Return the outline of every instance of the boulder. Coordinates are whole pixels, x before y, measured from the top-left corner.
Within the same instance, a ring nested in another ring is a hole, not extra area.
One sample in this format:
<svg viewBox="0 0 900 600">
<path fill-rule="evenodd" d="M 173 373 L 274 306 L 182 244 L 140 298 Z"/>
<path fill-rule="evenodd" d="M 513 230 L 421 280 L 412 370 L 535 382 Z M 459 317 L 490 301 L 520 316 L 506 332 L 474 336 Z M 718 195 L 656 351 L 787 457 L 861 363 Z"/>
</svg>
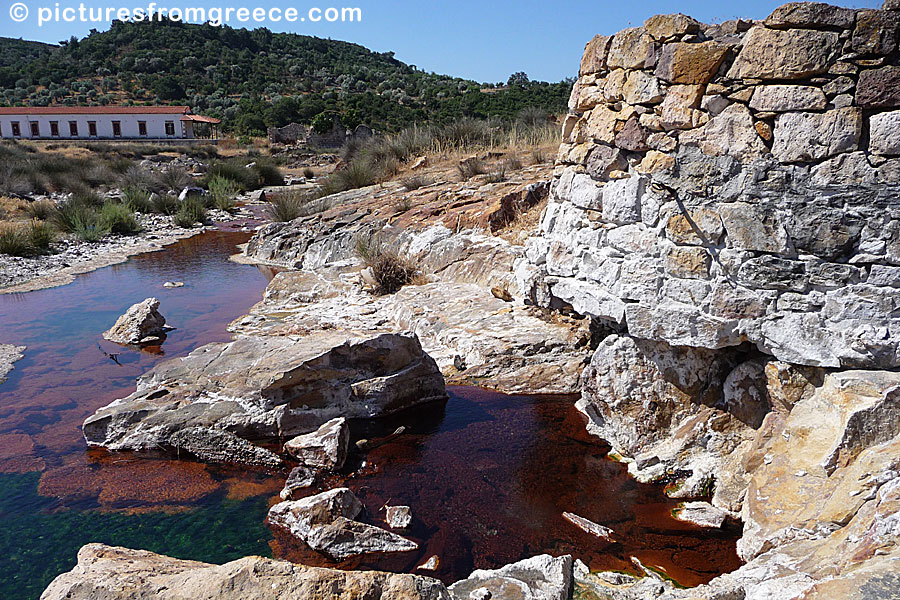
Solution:
<svg viewBox="0 0 900 600">
<path fill-rule="evenodd" d="M 541 555 L 510 564 L 495 570 L 476 570 L 466 579 L 457 582 L 448 587 L 452 597 L 457 600 L 468 600 L 474 591 L 486 588 L 491 600 L 568 600 L 572 593 L 573 564 L 572 557 L 568 555 L 555 558 L 549 555 Z"/>
<path fill-rule="evenodd" d="M 221 565 L 176 559 L 141 550 L 134 550 L 97 544 L 88 544 L 79 550 L 77 566 L 53 580 L 41 596 L 41 600 L 182 600 L 186 598 L 215 598 L 219 600 L 282 600 L 286 598 L 303 598 L 313 600 L 355 600 L 362 597 L 378 600 L 449 600 L 450 596 L 445 587 L 435 579 L 414 575 L 318 568 L 258 557 L 246 557 Z"/>
<path fill-rule="evenodd" d="M 710 528 L 721 528 L 729 517 L 729 513 L 706 502 L 699 501 L 681 503 L 672 513 L 675 519 L 703 527 Z"/>
<path fill-rule="evenodd" d="M 871 115 L 870 119 L 869 134 L 869 150 L 877 154 L 886 155 L 900 155 L 900 110 Z"/>
<path fill-rule="evenodd" d="M 704 85 L 708 83 L 723 61 L 729 50 L 728 47 L 713 41 L 698 43 L 670 43 L 663 46 L 654 74 L 658 77 L 670 83 L 679 84 Z"/>
<path fill-rule="evenodd" d="M 758 111 L 779 112 L 821 110 L 825 108 L 827 104 L 825 93 L 819 88 L 811 86 L 795 85 L 768 85 L 755 88 L 750 103 L 751 108 Z"/>
<path fill-rule="evenodd" d="M 900 38 L 900 14 L 894 11 L 876 10 L 862 10 L 857 13 L 856 24 L 851 41 L 851 48 L 858 53 L 872 55 L 889 55 L 897 49 Z"/>
<path fill-rule="evenodd" d="M 751 29 L 745 36 L 743 46 L 728 73 L 728 77 L 736 79 L 745 78 L 779 80 L 804 79 L 827 72 L 830 63 L 840 50 L 841 46 L 838 33 L 805 29 L 777 30 L 758 26 Z"/>
<path fill-rule="evenodd" d="M 696 33 L 700 31 L 700 23 L 691 17 L 680 13 L 675 14 L 662 14 L 652 16 L 645 20 L 644 25 L 645 31 L 658 41 L 664 41 L 679 36 Z"/>
<path fill-rule="evenodd" d="M 886 66 L 882 68 L 863 70 L 859 75 L 856 100 L 858 106 L 865 108 L 885 108 L 900 107 L 900 66 Z"/>
<path fill-rule="evenodd" d="M 588 75 L 600 72 L 606 70 L 607 66 L 607 56 L 612 38 L 611 36 L 596 35 L 592 40 L 587 43 L 583 55 L 579 72 L 580 75 Z"/>
<path fill-rule="evenodd" d="M 344 417 L 338 417 L 327 422 L 313 432 L 295 437 L 287 442 L 284 446 L 284 451 L 299 461 L 302 466 L 315 470 L 333 471 L 341 468 L 346 460 L 349 441 L 349 428 Z"/>
<path fill-rule="evenodd" d="M 860 109 L 855 107 L 847 107 L 820 113 L 787 113 L 779 115 L 776 120 L 772 153 L 781 163 L 792 163 L 818 161 L 842 153 L 857 150 L 862 132 L 863 119 Z"/>
<path fill-rule="evenodd" d="M 171 437 L 184 428 L 203 427 L 224 430 L 248 440 L 303 434 L 336 417 L 371 418 L 396 412 L 412 406 L 446 398 L 445 382 L 434 360 L 423 351 L 416 335 L 387 334 L 359 335 L 335 331 L 320 331 L 301 336 L 242 336 L 232 342 L 205 345 L 186 356 L 160 363 L 139 379 L 136 392 L 101 409 L 84 422 L 83 433 L 87 444 L 104 446 L 112 450 L 174 448 Z"/>
<path fill-rule="evenodd" d="M 681 144 L 697 146 L 704 154 L 715 156 L 731 156 L 743 162 L 747 162 L 769 151 L 754 126 L 754 121 L 748 109 L 743 104 L 732 104 L 700 128 L 685 132 L 679 138 Z"/>
<path fill-rule="evenodd" d="M 799 28 L 805 29 L 834 28 L 849 29 L 853 28 L 857 13 L 851 9 L 837 7 L 826 3 L 814 2 L 790 2 L 775 9 L 765 21 L 765 26 L 776 29 Z"/>
<path fill-rule="evenodd" d="M 295 494 L 310 487 L 316 483 L 319 472 L 302 466 L 299 466 L 292 469 L 285 483 L 285 486 L 279 494 L 282 500 L 291 500 Z"/>
<path fill-rule="evenodd" d="M 789 249 L 789 237 L 778 216 L 771 211 L 756 205 L 743 202 L 720 204 L 718 211 L 721 217 L 730 247 L 746 250 L 776 253 L 786 253 Z"/>
<path fill-rule="evenodd" d="M 641 28 L 630 28 L 619 32 L 613 36 L 607 59 L 607 64 L 610 69 L 620 68 L 627 69 L 641 69 L 649 67 L 655 64 L 656 45 L 652 37 Z"/>
<path fill-rule="evenodd" d="M 354 520 L 364 508 L 349 488 L 338 488 L 299 500 L 278 503 L 269 510 L 268 519 L 270 523 L 282 527 L 314 549 L 336 560 L 340 560 L 371 553 L 411 551 L 418 547 L 416 543 L 383 529 Z"/>
<path fill-rule="evenodd" d="M 160 304 L 159 300 L 155 298 L 148 298 L 143 301 L 133 305 L 117 320 L 113 327 L 103 333 L 104 339 L 116 343 L 127 345 L 157 344 L 164 340 L 166 335 L 165 319 L 158 311 Z"/>
</svg>

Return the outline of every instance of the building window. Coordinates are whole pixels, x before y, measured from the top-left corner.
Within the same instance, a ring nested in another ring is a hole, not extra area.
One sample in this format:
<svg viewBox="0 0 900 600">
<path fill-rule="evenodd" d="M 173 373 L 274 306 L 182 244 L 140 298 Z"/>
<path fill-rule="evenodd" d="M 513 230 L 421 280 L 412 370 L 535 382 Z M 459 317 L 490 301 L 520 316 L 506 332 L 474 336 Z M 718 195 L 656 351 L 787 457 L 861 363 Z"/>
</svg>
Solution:
<svg viewBox="0 0 900 600">
<path fill-rule="evenodd" d="M 40 135 L 40 130 L 39 123 L 37 122 L 31 122 L 30 125 L 31 132 L 31 136 L 36 138 L 41 136 Z"/>
<path fill-rule="evenodd" d="M 121 137 L 122 133 L 121 128 L 121 122 L 119 121 L 112 121 L 113 136 L 116 137 Z"/>
<path fill-rule="evenodd" d="M 76 121 L 70 121 L 69 123 L 69 127 L 70 137 L 78 137 L 78 125 Z"/>
<path fill-rule="evenodd" d="M 89 136 L 92 137 L 97 137 L 97 123 L 94 121 L 89 121 L 88 124 L 88 128 Z"/>
<path fill-rule="evenodd" d="M 14 137 L 20 137 L 21 135 L 20 125 L 19 122 L 15 121 L 11 123 L 12 135 Z"/>
<path fill-rule="evenodd" d="M 167 136 L 174 136 L 175 134 L 175 126 L 173 121 L 166 121 L 165 124 L 165 132 Z"/>
<path fill-rule="evenodd" d="M 142 136 L 147 136 L 147 123 L 144 121 L 139 121 L 138 124 L 139 135 Z"/>
<path fill-rule="evenodd" d="M 56 121 L 51 121 L 50 124 L 50 128 L 51 136 L 54 137 L 59 137 L 59 123 Z"/>
</svg>

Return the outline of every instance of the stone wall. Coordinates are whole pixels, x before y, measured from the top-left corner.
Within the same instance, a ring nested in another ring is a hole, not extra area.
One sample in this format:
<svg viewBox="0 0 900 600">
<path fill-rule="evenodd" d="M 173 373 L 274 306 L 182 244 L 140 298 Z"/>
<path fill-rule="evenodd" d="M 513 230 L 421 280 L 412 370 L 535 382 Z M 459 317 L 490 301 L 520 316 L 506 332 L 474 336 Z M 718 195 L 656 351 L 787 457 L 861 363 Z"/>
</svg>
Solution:
<svg viewBox="0 0 900 600">
<path fill-rule="evenodd" d="M 707 26 L 683 15 L 661 15 L 609 37 L 597 36 L 587 44 L 565 123 L 550 201 L 537 233 L 516 265 L 517 278 L 531 302 L 546 306 L 567 305 L 634 337 L 682 346 L 716 349 L 752 342 L 763 352 L 790 363 L 826 367 L 894 368 L 900 365 L 900 19 L 900 2 L 888 0 L 883 10 L 854 10 L 813 3 L 786 4 L 761 22 L 735 21 Z"/>
</svg>

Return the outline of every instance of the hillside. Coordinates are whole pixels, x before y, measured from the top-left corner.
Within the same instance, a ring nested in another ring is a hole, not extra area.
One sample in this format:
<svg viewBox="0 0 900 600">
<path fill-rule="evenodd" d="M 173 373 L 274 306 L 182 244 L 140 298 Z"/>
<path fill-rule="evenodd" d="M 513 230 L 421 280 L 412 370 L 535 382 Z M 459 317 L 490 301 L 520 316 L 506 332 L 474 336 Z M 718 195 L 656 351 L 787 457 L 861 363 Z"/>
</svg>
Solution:
<svg viewBox="0 0 900 600">
<path fill-rule="evenodd" d="M 293 34 L 274 33 L 264 28 L 251 30 L 178 23 L 135 23 L 115 21 L 108 32 L 94 32 L 80 40 L 74 38 L 57 46 L 0 38 L 0 104 L 15 105 L 153 103 L 190 104 L 196 110 L 225 119 L 228 127 L 239 133 L 260 133 L 268 126 L 280 126 L 294 121 L 308 124 L 318 114 L 336 112 L 349 127 L 362 121 L 382 130 L 396 130 L 414 122 L 445 122 L 465 116 L 511 118 L 527 107 L 537 107 L 552 112 L 564 112 L 572 82 L 550 84 L 517 78 L 515 84 L 486 92 L 478 82 L 429 73 L 395 59 L 392 53 L 376 53 L 356 44 Z"/>
</svg>

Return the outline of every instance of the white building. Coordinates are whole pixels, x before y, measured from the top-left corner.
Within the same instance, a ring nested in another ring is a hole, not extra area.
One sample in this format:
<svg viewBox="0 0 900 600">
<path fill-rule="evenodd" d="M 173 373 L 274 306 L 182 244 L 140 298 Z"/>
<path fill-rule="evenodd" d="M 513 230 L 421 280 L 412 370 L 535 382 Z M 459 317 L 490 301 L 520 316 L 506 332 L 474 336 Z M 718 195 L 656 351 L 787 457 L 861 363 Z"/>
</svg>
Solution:
<svg viewBox="0 0 900 600">
<path fill-rule="evenodd" d="M 0 107 L 0 137 L 6 139 L 77 140 L 170 140 L 195 139 L 194 123 L 208 123 L 209 137 L 216 139 L 220 120 L 193 114 L 188 106 L 87 106 L 72 107 L 54 106 L 50 107 Z"/>
</svg>

